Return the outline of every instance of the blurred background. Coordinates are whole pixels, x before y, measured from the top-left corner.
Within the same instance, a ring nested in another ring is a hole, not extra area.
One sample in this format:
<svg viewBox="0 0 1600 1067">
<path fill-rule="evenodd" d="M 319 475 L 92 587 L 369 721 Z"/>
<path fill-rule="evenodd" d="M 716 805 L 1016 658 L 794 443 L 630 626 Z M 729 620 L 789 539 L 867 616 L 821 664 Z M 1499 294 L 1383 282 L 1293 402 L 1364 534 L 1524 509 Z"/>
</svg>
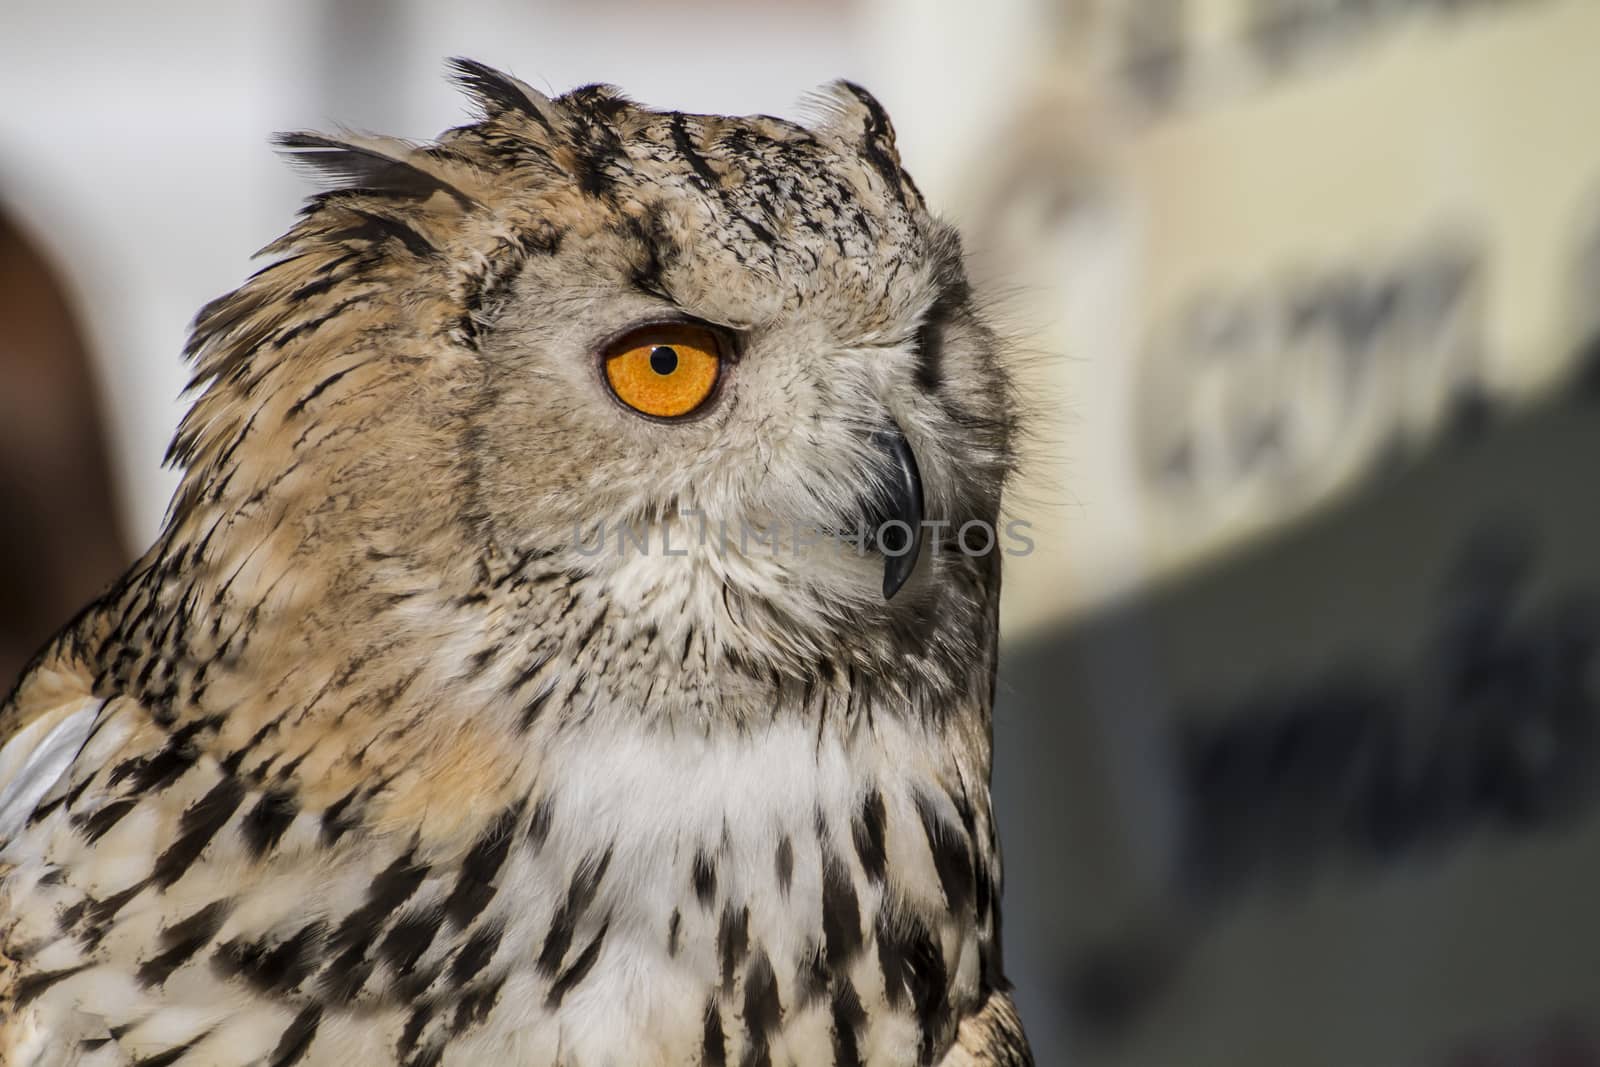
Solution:
<svg viewBox="0 0 1600 1067">
<path fill-rule="evenodd" d="M 1034 552 L 1009 561 L 995 784 L 1007 849 L 1007 962 L 1042 1063 L 1104 1067 L 1582 1067 L 1600 1066 L 1600 359 L 1600 3 L 1590 0 L 702 0 L 214 3 L 5 0 L 0 33 L 0 689 L 38 645 L 153 537 L 176 477 L 159 462 L 180 412 L 183 331 L 199 305 L 238 283 L 308 190 L 266 147 L 272 130 L 343 125 L 425 138 L 462 119 L 461 101 L 441 76 L 444 57 L 465 53 L 555 92 L 602 80 L 663 108 L 797 116 L 802 93 L 839 75 L 867 84 L 892 111 L 904 160 L 936 208 L 963 225 L 975 268 L 1015 346 L 1033 419 L 1028 474 L 1010 510 L 1033 526 Z"/>
</svg>

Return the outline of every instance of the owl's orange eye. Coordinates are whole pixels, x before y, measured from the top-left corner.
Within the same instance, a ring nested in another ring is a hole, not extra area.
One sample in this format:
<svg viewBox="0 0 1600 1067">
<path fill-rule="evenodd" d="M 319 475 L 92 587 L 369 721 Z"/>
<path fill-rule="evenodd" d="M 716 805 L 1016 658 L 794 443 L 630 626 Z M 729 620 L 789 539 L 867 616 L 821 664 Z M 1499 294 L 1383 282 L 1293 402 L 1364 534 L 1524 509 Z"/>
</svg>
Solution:
<svg viewBox="0 0 1600 1067">
<path fill-rule="evenodd" d="M 613 393 L 625 404 L 643 414 L 659 418 L 674 418 L 690 414 L 703 404 L 712 393 L 720 374 L 722 346 L 716 334 L 708 328 L 686 324 L 659 324 L 635 330 L 611 345 L 603 355 L 606 376 Z"/>
</svg>

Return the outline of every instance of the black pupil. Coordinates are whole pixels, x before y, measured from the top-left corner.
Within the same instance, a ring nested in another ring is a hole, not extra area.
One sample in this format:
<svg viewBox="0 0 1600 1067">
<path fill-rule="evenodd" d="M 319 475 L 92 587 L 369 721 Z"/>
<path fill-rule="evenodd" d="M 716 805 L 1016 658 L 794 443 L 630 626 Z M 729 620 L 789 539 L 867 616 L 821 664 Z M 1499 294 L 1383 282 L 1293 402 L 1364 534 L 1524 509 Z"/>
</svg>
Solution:
<svg viewBox="0 0 1600 1067">
<path fill-rule="evenodd" d="M 678 367 L 678 355 L 673 347 L 663 345 L 654 347 L 651 352 L 649 357 L 652 370 L 659 375 L 663 376 L 672 374 Z"/>
</svg>

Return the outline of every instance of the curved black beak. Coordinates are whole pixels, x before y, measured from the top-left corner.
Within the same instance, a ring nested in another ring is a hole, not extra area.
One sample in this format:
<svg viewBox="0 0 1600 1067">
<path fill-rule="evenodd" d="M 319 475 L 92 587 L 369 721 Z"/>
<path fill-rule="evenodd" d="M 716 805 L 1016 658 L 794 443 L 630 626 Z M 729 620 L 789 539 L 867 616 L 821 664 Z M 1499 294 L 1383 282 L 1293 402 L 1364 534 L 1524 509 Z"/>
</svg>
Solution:
<svg viewBox="0 0 1600 1067">
<path fill-rule="evenodd" d="M 891 421 L 888 427 L 872 434 L 872 442 L 885 458 L 883 488 L 876 503 L 874 531 L 875 543 L 884 557 L 883 593 L 885 600 L 892 599 L 909 578 L 915 567 L 923 542 L 923 487 L 915 455 L 899 427 Z"/>
</svg>

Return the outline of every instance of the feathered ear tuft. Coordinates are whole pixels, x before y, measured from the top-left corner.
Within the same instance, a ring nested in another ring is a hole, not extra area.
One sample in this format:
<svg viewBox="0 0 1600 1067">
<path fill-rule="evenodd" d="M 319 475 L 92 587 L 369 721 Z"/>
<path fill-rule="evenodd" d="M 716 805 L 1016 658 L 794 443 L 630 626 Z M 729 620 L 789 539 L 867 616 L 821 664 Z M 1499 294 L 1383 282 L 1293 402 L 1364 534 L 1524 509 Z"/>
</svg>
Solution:
<svg viewBox="0 0 1600 1067">
<path fill-rule="evenodd" d="M 870 141 L 877 141 L 886 152 L 897 154 L 893 127 L 886 110 L 871 93 L 856 83 L 840 79 L 806 95 L 802 103 L 817 116 L 813 132 L 850 144 L 860 146 Z"/>
<path fill-rule="evenodd" d="M 436 192 L 445 192 L 465 208 L 474 204 L 474 200 L 442 178 L 409 159 L 410 146 L 375 138 L 348 138 L 341 140 L 307 132 L 291 132 L 277 135 L 273 141 L 292 162 L 307 169 L 320 178 L 331 180 L 340 188 L 377 194 L 425 199 Z"/>
<path fill-rule="evenodd" d="M 514 112 L 531 119 L 553 136 L 561 119 L 560 110 L 549 98 L 515 77 L 468 58 L 454 57 L 448 63 L 452 77 L 470 93 L 487 117 L 493 118 L 508 112 Z"/>
<path fill-rule="evenodd" d="M 816 134 L 853 146 L 880 172 L 898 199 L 908 195 L 920 204 L 922 198 L 914 183 L 902 167 L 895 139 L 895 133 L 886 109 L 872 94 L 858 84 L 845 80 L 838 80 L 809 95 L 804 102 L 818 117 L 813 129 Z"/>
<path fill-rule="evenodd" d="M 572 90 L 559 98 L 559 103 L 577 110 L 592 120 L 607 122 L 615 119 L 625 111 L 636 106 L 618 87 L 603 83 L 591 83 Z"/>
</svg>

